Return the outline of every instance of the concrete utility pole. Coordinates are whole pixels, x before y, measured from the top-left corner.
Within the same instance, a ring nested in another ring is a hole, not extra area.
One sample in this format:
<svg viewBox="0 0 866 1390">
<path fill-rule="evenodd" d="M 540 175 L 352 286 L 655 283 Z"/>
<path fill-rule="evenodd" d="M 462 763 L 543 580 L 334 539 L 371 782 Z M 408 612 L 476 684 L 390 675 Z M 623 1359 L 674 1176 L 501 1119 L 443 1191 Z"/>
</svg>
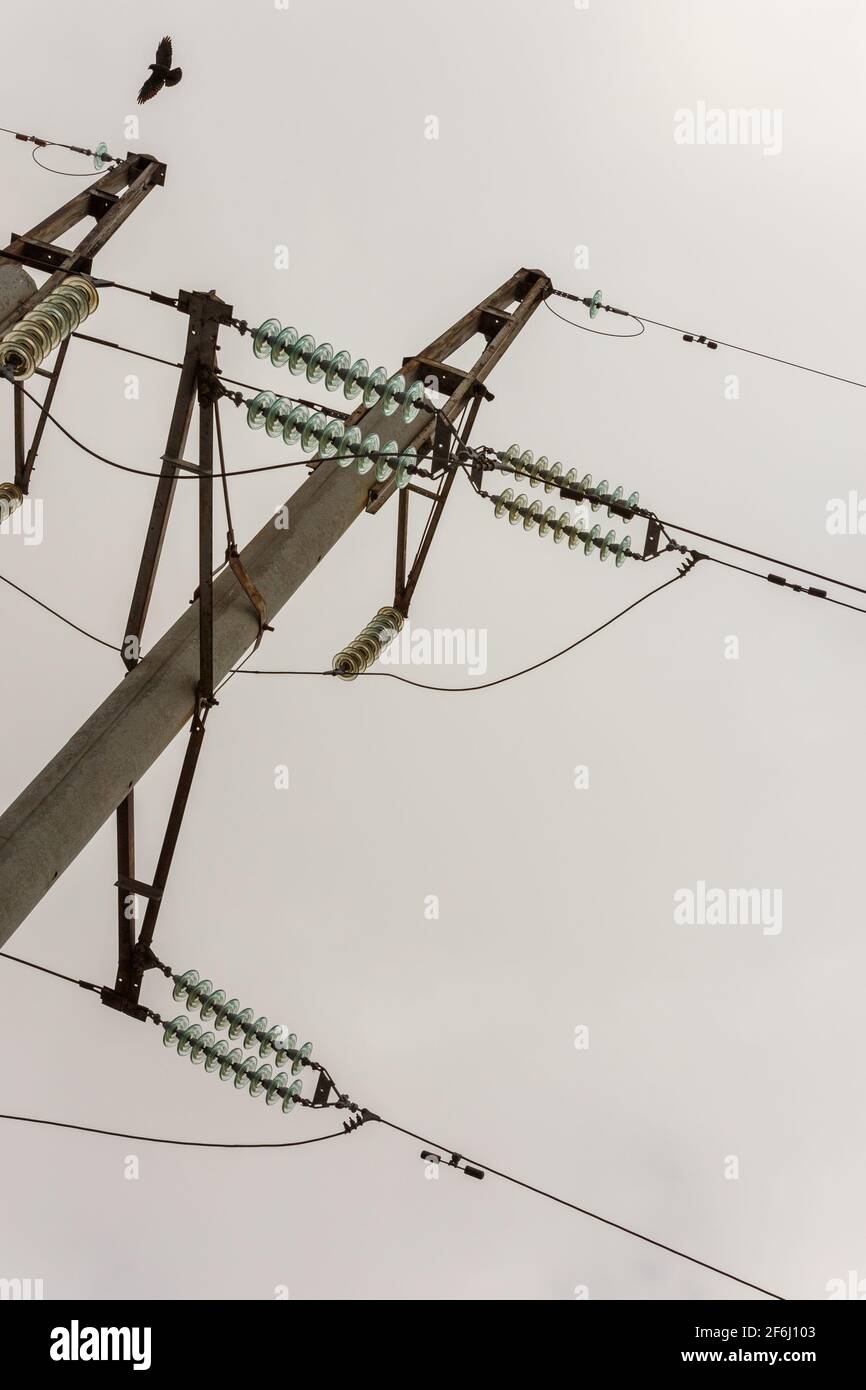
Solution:
<svg viewBox="0 0 866 1390">
<path fill-rule="evenodd" d="M 199 603 L 189 607 L 0 818 L 0 944 L 5 942 L 115 810 L 195 712 L 199 674 Z M 395 489 L 393 479 L 376 484 L 374 471 L 363 476 L 332 461 L 312 462 L 313 472 L 287 501 L 289 528 L 280 527 L 272 517 L 241 552 L 242 566 L 266 602 L 268 615 L 273 618 L 363 511 L 376 511 Z M 467 404 L 472 419 L 482 396 L 490 396 L 482 382 L 550 290 L 550 280 L 540 271 L 520 270 L 415 358 L 405 360 L 402 370 L 409 385 L 417 379 L 448 396 L 441 412 L 453 423 Z M 259 622 L 248 595 L 228 568 L 213 583 L 213 680 L 218 683 L 259 636 Z M 444 445 L 438 420 L 426 412 L 407 425 L 399 412 L 386 419 L 380 405 L 356 411 L 347 422 L 395 441 L 401 449 L 413 443 L 420 455 L 432 449 L 434 473 Z M 470 371 L 449 367 L 445 360 L 479 332 L 487 342 Z M 398 591 L 400 587 L 400 544 L 405 558 L 405 490 L 401 492 L 401 526 L 398 531 Z M 155 553 L 161 543 L 165 518 L 160 514 L 150 545 Z M 143 588 L 133 605 L 140 616 L 147 606 Z M 165 495 L 171 484 L 159 484 Z"/>
</svg>

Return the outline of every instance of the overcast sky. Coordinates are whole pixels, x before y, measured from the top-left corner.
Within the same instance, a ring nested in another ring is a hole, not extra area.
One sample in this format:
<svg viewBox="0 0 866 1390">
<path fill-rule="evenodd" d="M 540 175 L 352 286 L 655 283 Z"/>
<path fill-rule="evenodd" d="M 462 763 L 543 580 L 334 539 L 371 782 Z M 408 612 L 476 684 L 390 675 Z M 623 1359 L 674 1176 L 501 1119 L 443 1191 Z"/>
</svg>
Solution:
<svg viewBox="0 0 866 1390">
<path fill-rule="evenodd" d="M 475 695 L 438 695 L 390 681 L 236 678 L 213 713 L 159 927 L 156 950 L 306 1037 L 353 1098 L 393 1121 L 789 1297 L 816 1298 L 866 1276 L 863 1109 L 858 1082 L 863 1037 L 862 616 L 706 563 L 576 652 L 522 679 Z M 134 4 L 129 0 L 50 2 L 6 14 L 0 125 L 75 144 L 154 153 L 169 173 L 99 257 L 97 272 L 150 290 L 214 289 L 252 323 L 271 316 L 394 370 L 520 266 L 540 266 L 560 288 L 846 377 L 863 377 L 862 6 L 819 0 L 592 0 L 288 1 Z M 372 1125 L 343 1140 L 271 1153 L 185 1150 L 4 1122 L 0 1276 L 42 1278 L 46 1297 L 520 1299 L 757 1297 L 734 1283 L 499 1181 L 426 1176 L 417 1143 Z M 858 585 L 865 537 L 828 532 L 828 505 L 862 488 L 863 397 L 857 388 L 653 328 L 629 343 L 570 329 L 542 307 L 492 377 L 474 437 L 497 448 L 519 444 L 634 491 L 661 516 Z M 150 1135 L 229 1141 L 297 1140 L 339 1128 L 328 1116 L 280 1115 L 163 1049 L 157 1029 L 124 1019 L 71 986 L 0 961 L 6 1056 L 0 1110 Z M 569 644 L 677 570 L 674 556 L 618 569 L 506 525 L 459 480 L 412 606 L 414 625 L 484 633 L 488 680 L 524 667 Z M 0 572 L 100 636 L 121 639 L 153 485 L 97 464 L 48 426 L 33 481 L 43 539 L 0 534 Z M 11 801 L 121 679 L 121 661 L 0 585 L 3 664 L 0 802 Z M 394 504 L 359 520 L 279 618 L 256 664 L 320 670 L 393 594 Z M 93 449 L 139 468 L 159 467 L 177 378 L 172 369 L 75 343 L 56 396 L 57 418 Z M 114 830 L 107 824 L 13 938 L 8 949 L 79 978 L 114 983 Z M 87 331 L 178 361 L 187 325 L 173 310 L 108 290 Z M 179 488 L 146 635 L 151 642 L 184 610 L 196 582 L 194 490 Z M 8 135 L 0 144 L 5 234 L 28 229 L 85 183 L 42 172 Z M 184 746 L 179 738 L 138 788 L 138 874 L 151 874 Z M 773 917 L 729 925 L 676 920 L 676 894 L 763 889 Z M 239 539 L 247 540 L 296 485 L 299 471 L 236 479 L 231 494 Z M 134 98 L 161 33 L 171 32 L 184 81 L 139 111 Z M 232 415 L 224 420 L 230 467 L 273 463 L 285 451 Z M 295 379 L 253 359 L 249 337 L 223 335 L 222 369 L 278 391 Z M 404 672 L 434 685 L 472 683 L 468 670 L 441 664 Z M 143 1001 L 174 1013 L 165 981 L 148 975 Z M 763 112 L 751 141 L 727 112 Z M 81 171 L 83 158 L 49 149 L 45 164 Z M 11 390 L 0 405 L 11 478 Z M 636 324 L 604 314 L 592 327 L 625 333 Z M 556 299 L 553 306 L 588 328 L 586 309 Z"/>
</svg>

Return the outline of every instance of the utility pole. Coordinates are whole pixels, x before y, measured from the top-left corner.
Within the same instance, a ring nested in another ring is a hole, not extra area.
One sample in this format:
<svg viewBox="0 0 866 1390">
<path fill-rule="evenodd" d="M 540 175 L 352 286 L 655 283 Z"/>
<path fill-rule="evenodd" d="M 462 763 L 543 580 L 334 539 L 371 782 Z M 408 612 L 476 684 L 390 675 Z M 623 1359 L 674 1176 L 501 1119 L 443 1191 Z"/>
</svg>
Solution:
<svg viewBox="0 0 866 1390">
<path fill-rule="evenodd" d="M 0 944 L 4 944 L 108 818 L 126 802 L 133 787 L 196 712 L 201 671 L 200 600 L 187 609 L 0 818 Z M 481 398 L 490 396 L 484 380 L 551 289 L 548 277 L 538 270 L 520 270 L 419 354 L 404 361 L 402 370 L 408 386 L 419 380 L 447 397 L 437 413 L 424 412 L 408 425 L 399 413 L 386 419 L 381 403 L 355 411 L 345 423 L 381 433 L 402 449 L 413 444 L 420 456 L 430 453 L 434 474 L 445 450 L 443 420 L 453 423 L 467 405 L 473 418 Z M 313 472 L 285 503 L 290 524 L 283 528 L 272 516 L 239 554 L 240 565 L 271 616 L 275 616 L 362 512 L 377 512 L 395 489 L 393 475 L 383 483 L 328 459 L 312 461 Z M 232 568 L 224 569 L 212 584 L 212 683 L 217 684 L 261 635 L 262 620 Z M 159 482 L 145 553 L 158 558 L 173 484 L 167 474 Z M 486 342 L 469 371 L 449 366 L 446 359 L 479 332 Z M 412 487 L 401 490 L 402 523 L 398 526 L 398 598 L 405 590 L 406 496 Z M 131 616 L 133 628 L 146 610 L 148 561 L 143 561 Z M 444 472 L 439 494 L 429 494 L 438 513 L 451 472 Z M 167 452 L 172 467 L 200 469 Z M 201 297 L 180 295 L 177 308 L 200 301 Z"/>
</svg>

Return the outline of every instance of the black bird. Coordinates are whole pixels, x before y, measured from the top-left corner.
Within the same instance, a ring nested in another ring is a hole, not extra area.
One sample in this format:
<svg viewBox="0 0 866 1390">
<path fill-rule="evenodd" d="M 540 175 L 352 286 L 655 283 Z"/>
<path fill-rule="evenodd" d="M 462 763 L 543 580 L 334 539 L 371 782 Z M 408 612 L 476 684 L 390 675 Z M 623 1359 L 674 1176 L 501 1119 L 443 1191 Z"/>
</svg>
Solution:
<svg viewBox="0 0 866 1390">
<path fill-rule="evenodd" d="M 158 46 L 154 63 L 149 65 L 151 74 L 139 91 L 137 101 L 141 104 L 151 99 L 162 90 L 163 86 L 175 86 L 181 79 L 183 70 L 179 67 L 172 68 L 172 44 L 170 36 L 164 36 Z"/>
</svg>

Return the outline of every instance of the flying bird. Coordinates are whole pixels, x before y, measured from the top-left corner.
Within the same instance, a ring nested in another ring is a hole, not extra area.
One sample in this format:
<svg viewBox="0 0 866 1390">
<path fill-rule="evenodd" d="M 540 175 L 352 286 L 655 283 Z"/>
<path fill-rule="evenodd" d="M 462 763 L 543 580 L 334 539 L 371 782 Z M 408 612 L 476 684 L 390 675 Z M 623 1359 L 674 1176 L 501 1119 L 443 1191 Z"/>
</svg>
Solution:
<svg viewBox="0 0 866 1390">
<path fill-rule="evenodd" d="M 170 36 L 164 36 L 160 42 L 155 55 L 156 61 L 149 65 L 151 76 L 145 81 L 138 94 L 137 100 L 140 105 L 148 101 L 161 91 L 164 86 L 175 86 L 181 79 L 183 70 L 179 67 L 172 68 L 172 42 Z"/>
</svg>

